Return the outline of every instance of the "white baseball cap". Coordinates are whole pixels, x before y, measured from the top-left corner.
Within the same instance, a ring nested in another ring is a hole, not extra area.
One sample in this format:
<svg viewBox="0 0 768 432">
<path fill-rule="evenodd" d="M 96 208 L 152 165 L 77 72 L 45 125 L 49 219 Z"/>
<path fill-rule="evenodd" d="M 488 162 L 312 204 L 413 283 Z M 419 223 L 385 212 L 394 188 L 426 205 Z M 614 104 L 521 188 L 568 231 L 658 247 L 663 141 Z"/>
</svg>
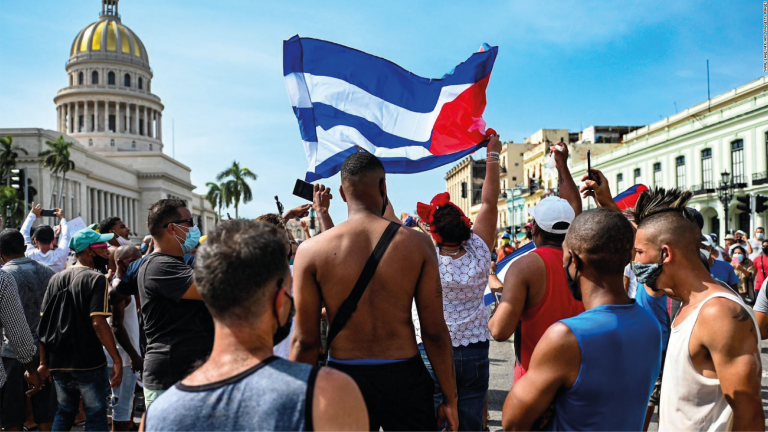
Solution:
<svg viewBox="0 0 768 432">
<path fill-rule="evenodd" d="M 565 234 L 569 228 L 559 229 L 555 229 L 554 225 L 558 223 L 567 223 L 569 227 L 575 217 L 575 213 L 573 209 L 567 201 L 559 197 L 551 196 L 541 200 L 536 206 L 528 209 L 529 214 L 540 228 L 547 232 L 555 234 Z"/>
<path fill-rule="evenodd" d="M 717 247 L 716 243 L 715 243 L 710 235 L 702 234 L 702 237 L 701 244 L 705 246 L 712 247 Z"/>
</svg>

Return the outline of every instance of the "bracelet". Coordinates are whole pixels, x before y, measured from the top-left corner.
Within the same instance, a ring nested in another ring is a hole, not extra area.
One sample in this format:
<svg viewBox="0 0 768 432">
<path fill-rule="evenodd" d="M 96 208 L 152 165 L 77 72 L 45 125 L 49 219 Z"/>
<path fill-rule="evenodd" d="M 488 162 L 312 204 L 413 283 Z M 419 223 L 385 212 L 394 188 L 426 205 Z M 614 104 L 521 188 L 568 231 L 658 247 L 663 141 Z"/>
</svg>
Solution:
<svg viewBox="0 0 768 432">
<path fill-rule="evenodd" d="M 499 158 L 500 154 L 499 152 L 488 152 L 487 155 L 489 157 L 494 157 Z"/>
<path fill-rule="evenodd" d="M 490 272 L 489 275 L 496 275 L 496 272 Z"/>
<path fill-rule="evenodd" d="M 488 160 L 487 159 L 486 164 L 498 164 L 500 163 L 499 160 Z"/>
</svg>

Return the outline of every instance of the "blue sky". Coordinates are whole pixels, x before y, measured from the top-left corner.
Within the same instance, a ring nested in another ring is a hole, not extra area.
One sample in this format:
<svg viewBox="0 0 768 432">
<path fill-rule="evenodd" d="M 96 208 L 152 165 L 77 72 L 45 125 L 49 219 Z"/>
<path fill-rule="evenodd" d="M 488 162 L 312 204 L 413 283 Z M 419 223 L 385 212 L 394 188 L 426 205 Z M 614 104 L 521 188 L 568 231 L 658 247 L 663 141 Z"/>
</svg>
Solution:
<svg viewBox="0 0 768 432">
<path fill-rule="evenodd" d="M 176 158 L 192 168 L 192 180 L 201 194 L 205 183 L 236 159 L 260 176 L 253 185 L 254 201 L 242 207 L 240 215 L 251 217 L 275 210 L 273 196 L 279 195 L 287 208 L 303 202 L 290 194 L 296 178 L 303 178 L 307 164 L 282 77 L 282 42 L 295 34 L 329 40 L 387 58 L 421 76 L 440 77 L 469 56 L 484 42 L 501 47 L 489 86 L 485 120 L 507 140 L 520 141 L 540 128 L 568 128 L 573 132 L 592 125 L 645 125 L 681 110 L 707 99 L 706 59 L 710 60 L 712 96 L 717 95 L 762 76 L 762 1 L 615 1 L 494 2 L 492 7 L 470 6 L 468 2 L 422 1 L 358 2 L 260 2 L 253 1 L 121 0 L 121 19 L 144 41 L 155 76 L 152 88 L 165 104 L 163 127 L 166 153 L 171 154 L 171 124 L 175 120 Z M 56 1 L 0 1 L 0 127 L 37 127 L 56 129 L 54 94 L 66 84 L 65 63 L 74 37 L 86 25 L 96 20 L 101 8 L 100 0 Z M 413 211 L 418 200 L 427 202 L 445 187 L 444 176 L 450 165 L 426 173 L 389 176 L 390 197 L 397 211 Z M 347 209 L 336 193 L 331 210 L 335 219 L 344 219 Z M 325 183 L 337 190 L 338 175 Z"/>
</svg>

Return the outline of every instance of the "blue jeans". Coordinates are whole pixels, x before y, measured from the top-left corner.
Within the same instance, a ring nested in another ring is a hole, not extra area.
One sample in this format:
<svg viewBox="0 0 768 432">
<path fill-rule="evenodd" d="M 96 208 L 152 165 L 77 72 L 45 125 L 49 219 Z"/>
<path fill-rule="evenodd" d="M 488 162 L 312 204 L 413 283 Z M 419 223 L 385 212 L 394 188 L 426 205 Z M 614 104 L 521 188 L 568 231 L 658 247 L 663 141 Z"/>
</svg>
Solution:
<svg viewBox="0 0 768 432">
<path fill-rule="evenodd" d="M 483 431 L 484 410 L 489 386 L 489 342 L 485 341 L 453 348 L 456 373 L 456 380 L 458 395 L 458 405 L 459 431 Z M 443 400 L 443 395 L 436 377 L 422 344 L 419 345 L 422 358 L 435 383 L 434 403 L 436 409 Z M 442 430 L 442 425 L 436 430 Z"/>
<path fill-rule="evenodd" d="M 56 389 L 58 404 L 58 408 L 52 427 L 53 431 L 70 431 L 78 414 L 80 398 L 82 397 L 84 410 L 86 416 L 85 431 L 108 431 L 107 414 L 107 398 L 109 386 L 108 372 L 106 366 L 92 370 L 84 371 L 53 371 L 52 374 Z"/>
</svg>

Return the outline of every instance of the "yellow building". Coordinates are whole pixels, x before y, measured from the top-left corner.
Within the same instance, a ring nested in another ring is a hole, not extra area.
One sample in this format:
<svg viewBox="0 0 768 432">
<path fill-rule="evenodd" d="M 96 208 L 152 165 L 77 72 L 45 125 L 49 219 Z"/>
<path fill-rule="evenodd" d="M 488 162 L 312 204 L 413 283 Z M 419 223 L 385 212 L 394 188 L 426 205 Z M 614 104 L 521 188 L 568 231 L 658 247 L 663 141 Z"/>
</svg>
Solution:
<svg viewBox="0 0 768 432">
<path fill-rule="evenodd" d="M 470 210 L 472 206 L 472 189 L 473 169 L 476 163 L 471 156 L 467 156 L 447 172 L 445 177 L 446 183 L 446 191 L 451 195 L 451 201 L 461 209 L 466 215 L 470 215 Z"/>
<path fill-rule="evenodd" d="M 569 142 L 569 133 L 567 129 L 540 129 L 524 141 L 531 148 L 523 154 L 523 164 L 525 187 L 522 194 L 525 198 L 525 210 L 535 205 L 543 198 L 552 194 L 557 186 L 557 170 L 545 168 L 550 146 L 560 141 Z"/>
</svg>

